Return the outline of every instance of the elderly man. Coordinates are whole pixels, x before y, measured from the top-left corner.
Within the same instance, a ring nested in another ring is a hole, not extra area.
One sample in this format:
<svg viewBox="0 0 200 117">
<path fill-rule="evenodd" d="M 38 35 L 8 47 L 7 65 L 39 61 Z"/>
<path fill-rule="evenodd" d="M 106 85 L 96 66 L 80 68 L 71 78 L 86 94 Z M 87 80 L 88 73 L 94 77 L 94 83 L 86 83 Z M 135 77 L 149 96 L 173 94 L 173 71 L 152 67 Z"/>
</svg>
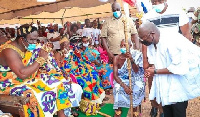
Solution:
<svg viewBox="0 0 200 117">
<path fill-rule="evenodd" d="M 186 117 L 186 109 L 188 104 L 188 100 L 200 96 L 200 91 L 199 87 L 200 79 L 199 81 L 200 73 L 200 53 L 199 55 L 200 48 L 193 44 L 182 35 L 178 33 L 174 33 L 170 35 L 164 32 L 160 31 L 154 24 L 150 22 L 146 22 L 141 25 L 138 32 L 140 39 L 141 43 L 145 43 L 148 45 L 147 49 L 148 61 L 153 62 L 154 66 L 147 69 L 146 68 L 145 75 L 146 78 L 153 77 L 152 86 L 150 92 L 149 99 L 153 101 L 155 97 L 158 104 L 162 104 L 164 112 L 164 117 Z"/>
<path fill-rule="evenodd" d="M 181 33 L 190 40 L 192 40 L 191 36 L 189 33 L 189 20 L 186 14 L 180 9 L 174 10 L 175 8 L 167 4 L 167 0 L 151 0 L 152 6 L 152 10 L 151 10 L 143 16 L 142 21 L 143 19 L 143 22 L 149 21 L 154 23 L 159 29 L 167 34 L 176 33 Z M 150 63 L 146 60 L 148 59 L 145 51 L 147 51 L 147 50 L 145 46 L 147 44 L 143 44 L 142 48 L 143 48 L 143 56 L 144 61 L 145 69 L 152 66 L 154 65 Z M 151 117 L 156 117 L 157 113 L 157 108 L 153 108 L 158 106 L 159 105 L 154 102 L 156 101 L 152 101 L 152 105 L 153 107 L 151 110 Z M 149 89 L 150 91 L 151 86 L 152 78 L 149 78 L 148 81 Z M 159 106 L 160 117 L 163 117 L 163 111 L 161 107 Z"/>
<path fill-rule="evenodd" d="M 121 7 L 119 3 L 115 2 L 112 4 L 112 8 L 113 16 L 107 19 L 104 23 L 102 28 L 100 38 L 101 36 L 102 43 L 107 52 L 108 52 L 109 59 L 111 62 L 114 56 L 120 54 L 120 44 L 123 38 L 124 39 L 125 39 L 124 26 L 123 19 L 125 19 L 125 17 L 121 12 Z M 139 42 L 137 34 L 137 31 L 132 19 L 130 18 L 128 18 L 128 38 L 132 40 L 132 41 L 135 45 L 135 49 L 139 49 Z"/>
<path fill-rule="evenodd" d="M 77 100 L 75 92 L 71 89 L 74 87 L 69 80 L 66 80 L 62 73 L 51 54 L 49 54 L 50 50 L 48 45 L 44 45 L 44 47 L 36 46 L 36 41 L 38 38 L 38 33 L 36 28 L 26 24 L 21 26 L 17 31 L 17 39 L 9 43 L 4 44 L 4 45 L 0 50 L 0 94 L 4 94 L 18 96 L 30 97 L 30 101 L 27 105 L 23 105 L 24 114 L 25 116 L 44 117 L 53 117 L 53 114 L 58 110 L 58 117 L 66 117 L 63 110 L 72 106 L 77 102 L 77 105 L 80 100 Z M 6 36 L 0 33 L 0 38 L 6 40 Z M 81 89 L 76 89 L 76 91 L 81 92 Z M 76 88 L 81 87 L 76 84 L 75 85 Z"/>
</svg>

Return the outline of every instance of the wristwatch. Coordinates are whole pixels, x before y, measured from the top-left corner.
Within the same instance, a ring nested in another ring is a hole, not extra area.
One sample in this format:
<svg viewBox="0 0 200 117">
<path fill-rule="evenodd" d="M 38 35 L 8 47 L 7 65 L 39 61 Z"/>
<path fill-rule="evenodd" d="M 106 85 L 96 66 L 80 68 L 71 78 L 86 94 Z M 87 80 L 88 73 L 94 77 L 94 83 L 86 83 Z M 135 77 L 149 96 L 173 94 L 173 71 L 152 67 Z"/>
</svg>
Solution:
<svg viewBox="0 0 200 117">
<path fill-rule="evenodd" d="M 154 74 L 157 74 L 157 69 L 154 69 Z"/>
</svg>

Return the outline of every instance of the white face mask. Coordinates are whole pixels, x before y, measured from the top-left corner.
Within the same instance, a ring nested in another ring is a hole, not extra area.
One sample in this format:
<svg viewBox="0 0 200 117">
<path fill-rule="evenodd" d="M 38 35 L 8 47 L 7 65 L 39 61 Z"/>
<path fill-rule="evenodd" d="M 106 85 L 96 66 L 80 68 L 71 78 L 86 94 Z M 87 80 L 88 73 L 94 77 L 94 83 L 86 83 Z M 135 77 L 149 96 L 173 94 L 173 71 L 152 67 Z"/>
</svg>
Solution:
<svg viewBox="0 0 200 117">
<path fill-rule="evenodd" d="M 83 45 L 84 47 L 88 47 L 89 46 L 89 42 L 87 43 L 83 43 Z"/>
<path fill-rule="evenodd" d="M 69 56 L 71 52 L 74 52 L 72 50 L 68 50 L 70 51 L 66 50 L 69 52 L 65 53 L 65 57 L 68 57 Z"/>
<path fill-rule="evenodd" d="M 190 18 L 192 18 L 193 14 L 194 16 L 193 12 L 189 12 L 188 14 L 187 12 L 187 16 Z"/>
<path fill-rule="evenodd" d="M 154 10 L 158 13 L 162 12 L 165 7 L 165 3 L 161 3 L 163 4 L 154 5 L 152 6 Z"/>
<path fill-rule="evenodd" d="M 94 43 L 98 45 L 99 43 L 99 41 L 94 41 L 96 42 Z"/>
</svg>

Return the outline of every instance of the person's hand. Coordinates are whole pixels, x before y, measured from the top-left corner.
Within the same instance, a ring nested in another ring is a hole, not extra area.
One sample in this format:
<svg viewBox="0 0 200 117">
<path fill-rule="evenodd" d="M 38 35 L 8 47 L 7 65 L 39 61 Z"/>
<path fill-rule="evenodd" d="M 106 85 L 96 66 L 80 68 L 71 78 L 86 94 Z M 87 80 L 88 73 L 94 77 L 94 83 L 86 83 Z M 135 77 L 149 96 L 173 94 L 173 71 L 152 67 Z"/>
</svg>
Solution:
<svg viewBox="0 0 200 117">
<path fill-rule="evenodd" d="M 126 52 L 126 57 L 131 60 L 133 60 L 132 56 L 130 52 Z"/>
<path fill-rule="evenodd" d="M 108 52 L 108 53 L 109 60 L 112 64 L 114 56 L 111 52 Z"/>
<path fill-rule="evenodd" d="M 39 56 L 40 57 L 44 57 L 42 58 L 47 59 L 48 57 L 48 55 L 49 53 L 43 49 L 40 49 Z"/>
<path fill-rule="evenodd" d="M 153 67 L 149 67 L 149 68 L 145 70 L 145 75 L 144 73 L 145 78 L 149 78 L 154 76 L 154 72 L 155 68 Z"/>
<path fill-rule="evenodd" d="M 41 24 L 39 20 L 37 20 L 37 25 L 40 26 Z"/>
<path fill-rule="evenodd" d="M 66 22 L 67 26 L 70 27 L 71 23 L 70 22 Z"/>
<path fill-rule="evenodd" d="M 45 59 L 49 58 L 48 57 L 48 55 L 52 50 L 52 43 L 47 43 L 43 45 L 41 49 L 40 48 L 39 56 L 44 58 Z"/>
<path fill-rule="evenodd" d="M 126 91 L 126 94 L 130 95 L 134 92 L 126 85 L 123 86 L 125 93 Z"/>
<path fill-rule="evenodd" d="M 154 100 L 150 100 L 152 108 L 153 107 L 158 108 L 159 106 L 159 104 Z"/>
<path fill-rule="evenodd" d="M 31 22 L 30 25 L 31 26 L 35 23 Z"/>
</svg>

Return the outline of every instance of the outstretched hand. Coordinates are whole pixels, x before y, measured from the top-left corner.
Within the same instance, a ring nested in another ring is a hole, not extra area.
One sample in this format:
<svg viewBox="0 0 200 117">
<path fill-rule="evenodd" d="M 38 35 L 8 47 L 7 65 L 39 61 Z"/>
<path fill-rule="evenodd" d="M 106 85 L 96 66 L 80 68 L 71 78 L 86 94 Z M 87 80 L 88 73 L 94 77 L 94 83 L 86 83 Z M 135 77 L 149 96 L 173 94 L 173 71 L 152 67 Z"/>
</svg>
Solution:
<svg viewBox="0 0 200 117">
<path fill-rule="evenodd" d="M 154 72 L 155 68 L 153 67 L 149 67 L 149 68 L 145 70 L 145 75 L 144 73 L 145 78 L 150 78 L 154 76 Z"/>
</svg>

